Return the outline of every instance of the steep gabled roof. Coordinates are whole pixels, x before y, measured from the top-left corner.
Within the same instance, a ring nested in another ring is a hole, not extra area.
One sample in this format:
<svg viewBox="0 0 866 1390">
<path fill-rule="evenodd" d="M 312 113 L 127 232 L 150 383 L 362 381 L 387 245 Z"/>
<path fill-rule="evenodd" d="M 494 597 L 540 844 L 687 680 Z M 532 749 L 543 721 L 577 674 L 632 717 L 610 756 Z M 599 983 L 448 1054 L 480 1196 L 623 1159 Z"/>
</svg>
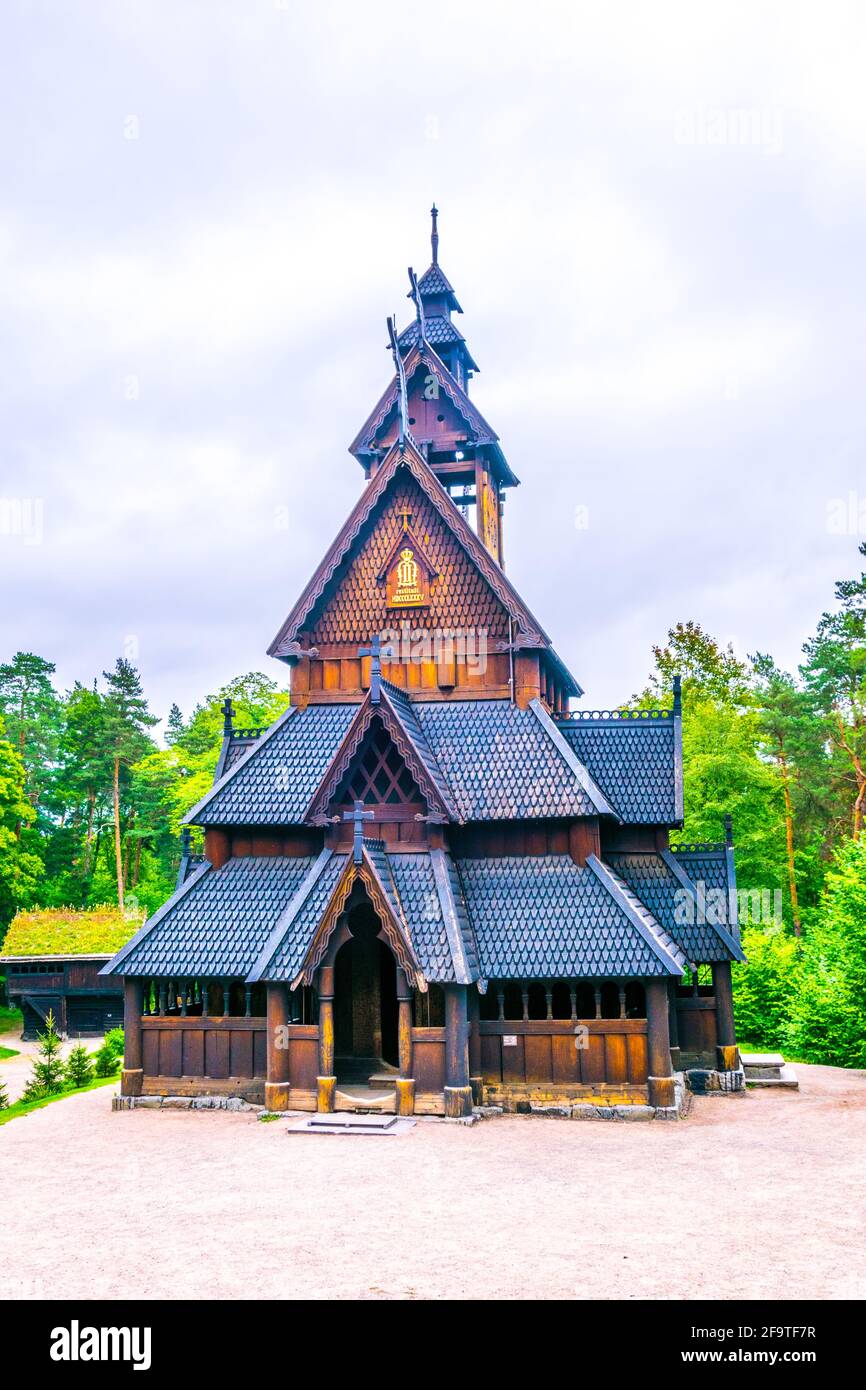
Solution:
<svg viewBox="0 0 866 1390">
<path fill-rule="evenodd" d="M 681 823 L 683 815 L 682 790 L 681 718 L 671 710 L 647 711 L 579 711 L 554 719 L 557 729 L 586 767 L 624 822 L 673 825 Z"/>
<path fill-rule="evenodd" d="M 380 687 L 380 702 L 374 703 L 370 691 L 359 708 L 339 747 L 327 768 L 306 812 L 305 818 L 311 818 L 324 813 L 338 790 L 376 717 L 380 719 L 430 807 L 450 820 L 459 820 L 459 815 L 449 788 L 408 698 L 398 688 L 382 680 Z"/>
<path fill-rule="evenodd" d="M 450 282 L 437 262 L 433 262 L 418 280 L 418 288 L 423 298 L 440 297 L 446 298 L 450 301 L 449 306 L 452 310 L 461 313 L 463 312 Z M 406 297 L 412 298 L 411 290 Z"/>
<path fill-rule="evenodd" d="M 411 441 L 407 440 L 402 445 L 395 444 L 361 497 L 268 649 L 268 655 L 288 659 L 297 654 L 295 646 L 299 635 L 334 579 L 337 572 L 356 542 L 365 524 L 400 470 L 408 472 L 424 493 L 446 526 L 474 564 L 514 622 L 516 630 L 515 643 L 520 648 L 546 650 L 557 663 L 571 694 L 580 694 L 580 687 L 552 651 L 550 639 L 511 584 Z"/>
<path fill-rule="evenodd" d="M 164 978 L 197 975 L 216 977 L 243 977 L 250 970 L 270 932 L 315 862 L 312 857 L 251 856 L 229 859 L 219 870 L 206 863 L 198 868 L 104 969 L 100 975 L 147 975 Z"/>
<path fill-rule="evenodd" d="M 456 862 L 477 944 L 480 973 L 487 979 L 603 978 L 629 976 L 681 976 L 683 957 L 650 915 L 642 916 L 592 855 L 583 868 L 564 855 L 545 854 L 541 856 L 468 858 Z"/>
<path fill-rule="evenodd" d="M 384 848 L 379 842 L 365 841 L 361 853 L 361 864 L 356 864 L 351 856 L 333 855 L 343 864 L 332 866 L 323 860 L 328 851 L 324 851 L 319 861 L 321 875 L 326 875 L 322 891 L 309 892 L 293 913 L 291 909 L 286 913 L 284 939 L 266 962 L 263 955 L 254 964 L 255 979 L 286 979 L 293 988 L 312 982 L 316 970 L 325 955 L 329 943 L 355 882 L 360 880 L 365 886 L 379 917 L 385 937 L 408 980 L 426 989 L 426 981 L 411 941 L 407 924 L 394 888 Z M 331 886 L 330 896 L 325 892 Z"/>
<path fill-rule="evenodd" d="M 551 721 L 532 704 L 525 710 L 506 700 L 460 701 L 426 701 L 418 699 L 411 704 L 463 821 L 606 815 L 611 809 L 573 754 L 567 757 L 550 731 Z"/>
<path fill-rule="evenodd" d="M 509 467 L 499 447 L 499 437 L 430 345 L 426 347 L 414 346 L 406 356 L 404 367 L 408 387 L 419 370 L 435 378 L 441 391 L 465 421 L 469 434 L 477 444 L 495 446 L 496 458 L 503 481 L 508 486 L 516 486 L 519 481 Z M 348 450 L 356 457 L 361 457 L 375 447 L 376 437 L 389 416 L 397 407 L 399 385 L 396 373 Z"/>
<path fill-rule="evenodd" d="M 425 318 L 425 340 L 431 347 L 436 348 L 456 343 L 462 344 L 467 367 L 474 372 L 480 371 L 466 344 L 464 335 L 450 319 L 442 315 L 432 315 Z M 420 327 L 416 319 L 398 335 L 398 343 L 401 350 L 410 350 L 420 343 Z"/>
<path fill-rule="evenodd" d="M 355 713 L 358 705 L 328 705 L 290 706 L 184 817 L 184 823 L 203 825 L 289 824 L 303 822 L 309 802 Z"/>
</svg>

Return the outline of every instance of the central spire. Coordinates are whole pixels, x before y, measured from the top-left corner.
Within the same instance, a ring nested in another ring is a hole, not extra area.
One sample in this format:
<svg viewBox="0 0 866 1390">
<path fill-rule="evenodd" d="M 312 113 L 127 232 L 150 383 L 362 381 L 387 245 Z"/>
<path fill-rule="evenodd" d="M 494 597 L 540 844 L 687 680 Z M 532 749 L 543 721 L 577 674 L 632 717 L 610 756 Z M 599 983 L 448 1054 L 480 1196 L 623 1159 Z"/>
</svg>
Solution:
<svg viewBox="0 0 866 1390">
<path fill-rule="evenodd" d="M 432 261 L 432 265 L 438 265 L 438 251 L 439 239 L 437 226 L 438 210 L 434 202 L 431 208 L 431 220 L 432 224 L 431 233 Z"/>
</svg>

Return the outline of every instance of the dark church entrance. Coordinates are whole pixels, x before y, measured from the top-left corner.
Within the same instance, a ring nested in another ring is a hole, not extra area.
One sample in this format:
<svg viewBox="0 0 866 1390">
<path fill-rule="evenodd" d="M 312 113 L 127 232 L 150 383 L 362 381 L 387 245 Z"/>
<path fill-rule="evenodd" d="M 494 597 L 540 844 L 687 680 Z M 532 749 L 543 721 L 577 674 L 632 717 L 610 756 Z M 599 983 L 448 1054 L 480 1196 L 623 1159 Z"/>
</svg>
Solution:
<svg viewBox="0 0 866 1390">
<path fill-rule="evenodd" d="M 365 1085 L 373 1077 L 382 1078 L 384 1074 L 396 1074 L 398 1058 L 397 1030 L 398 1010 L 396 986 L 396 962 L 388 945 L 378 937 L 379 921 L 369 900 L 365 898 L 351 907 L 347 918 L 352 937 L 338 951 L 335 962 L 334 1007 L 335 1045 L 335 1070 L 338 1084 Z"/>
</svg>

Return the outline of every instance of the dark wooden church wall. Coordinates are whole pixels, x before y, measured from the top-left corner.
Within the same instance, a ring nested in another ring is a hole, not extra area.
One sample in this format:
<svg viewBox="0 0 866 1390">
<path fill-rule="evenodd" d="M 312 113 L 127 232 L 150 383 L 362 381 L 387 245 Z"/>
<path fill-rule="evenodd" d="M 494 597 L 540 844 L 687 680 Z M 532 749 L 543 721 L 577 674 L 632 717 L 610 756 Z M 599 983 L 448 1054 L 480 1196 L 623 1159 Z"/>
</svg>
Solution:
<svg viewBox="0 0 866 1390">
<path fill-rule="evenodd" d="M 645 1085 L 647 1077 L 647 1027 L 645 1019 L 524 1020 L 480 1021 L 482 1074 L 486 1084 L 516 1084 L 587 1085 L 602 1084 Z M 578 1027 L 587 1029 L 585 1033 L 577 1031 Z"/>
<path fill-rule="evenodd" d="M 141 1019 L 142 1035 L 144 1077 L 205 1077 L 217 1080 L 264 1077 L 266 1073 L 266 1019 L 262 1017 L 240 1018 L 165 1017 L 146 1016 Z"/>
</svg>

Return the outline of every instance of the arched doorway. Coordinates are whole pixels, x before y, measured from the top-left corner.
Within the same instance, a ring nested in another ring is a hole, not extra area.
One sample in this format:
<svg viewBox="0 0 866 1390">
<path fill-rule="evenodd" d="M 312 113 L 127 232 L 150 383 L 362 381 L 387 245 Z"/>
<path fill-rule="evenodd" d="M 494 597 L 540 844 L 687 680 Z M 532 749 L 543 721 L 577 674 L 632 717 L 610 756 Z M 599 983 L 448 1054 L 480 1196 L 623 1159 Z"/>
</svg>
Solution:
<svg viewBox="0 0 866 1390">
<path fill-rule="evenodd" d="M 335 960 L 334 991 L 335 1069 L 338 1083 L 366 1084 L 373 1075 L 394 1071 L 398 1063 L 396 962 L 388 945 L 379 935 L 379 919 L 366 896 L 351 906 L 346 919 L 351 936 L 338 950 Z"/>
</svg>

